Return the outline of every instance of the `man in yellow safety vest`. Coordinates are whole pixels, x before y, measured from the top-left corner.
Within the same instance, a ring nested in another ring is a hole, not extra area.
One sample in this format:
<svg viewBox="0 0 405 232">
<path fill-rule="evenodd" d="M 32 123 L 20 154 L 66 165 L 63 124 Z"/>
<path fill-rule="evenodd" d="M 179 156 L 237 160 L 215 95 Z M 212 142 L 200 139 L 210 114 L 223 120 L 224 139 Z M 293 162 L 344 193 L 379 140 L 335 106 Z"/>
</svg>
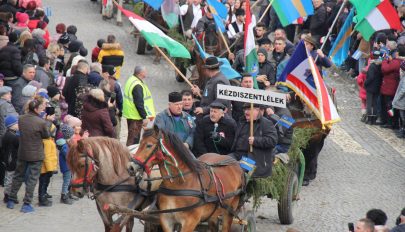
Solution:
<svg viewBox="0 0 405 232">
<path fill-rule="evenodd" d="M 137 66 L 136 65 L 134 73 L 127 81 L 125 85 L 124 91 L 123 110 L 123 116 L 127 119 L 128 131 L 127 146 L 139 143 L 140 135 L 142 127 L 146 127 L 150 120 L 150 119 L 155 117 L 155 111 L 154 104 L 150 90 L 144 82 L 144 80 L 146 77 L 146 71 L 145 67 Z"/>
</svg>

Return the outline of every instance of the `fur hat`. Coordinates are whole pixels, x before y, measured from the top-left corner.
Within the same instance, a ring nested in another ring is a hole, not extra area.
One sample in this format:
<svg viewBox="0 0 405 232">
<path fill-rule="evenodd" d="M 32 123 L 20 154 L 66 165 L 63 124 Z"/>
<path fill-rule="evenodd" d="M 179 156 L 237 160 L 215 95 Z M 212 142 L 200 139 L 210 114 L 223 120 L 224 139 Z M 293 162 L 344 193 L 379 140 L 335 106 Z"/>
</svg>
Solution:
<svg viewBox="0 0 405 232">
<path fill-rule="evenodd" d="M 89 93 L 91 97 L 92 97 L 102 102 L 106 101 L 105 100 L 104 92 L 100 89 L 91 89 Z"/>
<path fill-rule="evenodd" d="M 31 85 L 26 85 L 22 90 L 22 95 L 26 97 L 33 97 L 35 94 L 37 90 L 37 88 L 35 86 Z"/>
<path fill-rule="evenodd" d="M 10 114 L 12 115 L 8 115 L 5 119 L 4 121 L 6 128 L 8 128 L 18 123 L 18 117 L 14 115 Z"/>
<path fill-rule="evenodd" d="M 178 92 L 171 92 L 170 94 L 169 92 L 168 99 L 170 103 L 172 103 L 181 102 L 182 100 L 182 95 Z"/>
</svg>

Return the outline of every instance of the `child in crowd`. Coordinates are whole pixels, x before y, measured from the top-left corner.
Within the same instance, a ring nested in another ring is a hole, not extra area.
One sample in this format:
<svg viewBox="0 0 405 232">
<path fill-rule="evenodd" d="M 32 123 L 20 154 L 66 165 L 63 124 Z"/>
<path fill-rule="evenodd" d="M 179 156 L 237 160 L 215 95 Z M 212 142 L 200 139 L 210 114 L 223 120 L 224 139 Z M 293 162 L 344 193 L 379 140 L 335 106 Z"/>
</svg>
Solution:
<svg viewBox="0 0 405 232">
<path fill-rule="evenodd" d="M 58 162 L 56 147 L 55 140 L 56 132 L 56 128 L 53 122 L 55 119 L 55 109 L 52 107 L 47 107 L 45 113 L 46 113 L 45 118 L 47 122 L 51 136 L 51 137 L 47 139 L 43 139 L 44 149 L 45 158 L 44 159 L 40 177 L 39 178 L 39 185 L 38 190 L 39 202 L 39 206 L 51 206 L 53 202 L 49 199 L 53 197 L 47 193 L 48 185 L 49 187 L 50 180 L 54 172 L 58 170 L 57 166 Z"/>
<path fill-rule="evenodd" d="M 7 203 L 10 190 L 11 190 L 12 177 L 16 168 L 17 157 L 19 144 L 18 118 L 18 117 L 14 115 L 10 115 L 5 118 L 5 125 L 7 130 L 1 141 L 1 160 L 5 165 L 6 170 L 4 184 L 4 197 L 3 202 Z"/>
<path fill-rule="evenodd" d="M 72 144 L 77 144 L 78 141 L 83 138 L 87 138 L 89 135 L 87 131 L 86 131 L 82 133 L 82 122 L 79 118 L 71 116 L 72 115 L 66 115 L 64 119 L 64 122 L 68 125 L 73 128 L 74 132 L 74 134 L 71 139 Z"/>
<path fill-rule="evenodd" d="M 98 60 L 98 56 L 101 50 L 102 46 L 105 42 L 105 40 L 103 39 L 99 39 L 97 42 L 97 46 L 93 48 L 92 53 L 92 62 L 97 62 Z"/>
<path fill-rule="evenodd" d="M 60 171 L 62 172 L 63 176 L 63 181 L 61 193 L 61 197 L 60 201 L 61 203 L 70 205 L 74 203 L 73 202 L 69 195 L 69 186 L 71 179 L 71 171 L 70 171 L 66 161 L 68 152 L 69 146 L 70 141 L 74 134 L 74 132 L 73 128 L 66 124 L 62 124 L 60 129 L 62 133 L 63 137 L 59 139 L 56 141 L 57 147 L 59 151 L 59 163 Z"/>
<path fill-rule="evenodd" d="M 363 68 L 357 77 L 357 82 L 359 89 L 359 95 L 361 102 L 361 111 L 362 115 L 361 118 L 361 122 L 366 122 L 367 116 L 366 103 L 366 99 L 367 93 L 365 88 L 364 87 L 364 83 L 366 79 L 367 75 L 367 67 Z"/>
</svg>

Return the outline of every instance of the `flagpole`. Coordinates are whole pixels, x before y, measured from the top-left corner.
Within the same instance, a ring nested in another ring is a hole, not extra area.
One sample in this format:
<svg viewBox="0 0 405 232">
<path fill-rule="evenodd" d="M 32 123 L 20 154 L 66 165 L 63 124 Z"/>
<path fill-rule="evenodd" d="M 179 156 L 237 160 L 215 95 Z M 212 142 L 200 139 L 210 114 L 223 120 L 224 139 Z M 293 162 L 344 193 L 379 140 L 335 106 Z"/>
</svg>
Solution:
<svg viewBox="0 0 405 232">
<path fill-rule="evenodd" d="M 325 38 L 324 42 L 321 47 L 320 50 L 324 50 L 323 49 L 326 44 L 328 40 L 328 39 L 330 36 L 334 27 L 337 22 L 338 18 L 342 12 L 347 2 L 347 0 L 344 0 L 334 20 L 331 27 L 330 28 Z M 320 55 L 317 55 L 314 61 L 316 63 L 319 56 Z"/>
<path fill-rule="evenodd" d="M 170 59 L 158 46 L 155 45 L 152 47 L 156 48 L 156 49 L 167 61 L 175 70 L 184 80 L 190 87 L 195 87 L 192 84 L 184 75 L 176 66 Z"/>
<path fill-rule="evenodd" d="M 185 39 L 186 37 L 184 27 L 182 16 L 180 12 L 180 6 L 177 2 L 177 5 L 179 9 L 179 17 L 182 30 L 183 36 Z"/>
<path fill-rule="evenodd" d="M 227 50 L 230 55 L 231 53 L 231 51 L 223 34 L 221 31 L 222 30 L 218 30 L 219 33 L 221 38 L 222 38 L 222 39 Z"/>
<path fill-rule="evenodd" d="M 264 20 L 263 19 L 267 13 L 270 9 L 274 1 L 275 0 L 271 0 L 271 1 L 265 10 L 262 14 L 262 15 L 258 21 L 256 22 L 258 23 L 262 21 L 260 20 Z"/>
<path fill-rule="evenodd" d="M 316 87 L 318 104 L 319 105 L 320 119 L 322 126 L 323 129 L 325 120 L 323 108 L 322 96 L 321 93 L 319 80 L 315 77 L 316 73 L 315 62 L 311 63 L 310 59 L 313 59 L 307 48 L 306 44 L 304 43 L 305 48 L 308 59 L 308 60 L 313 78 Z"/>
<path fill-rule="evenodd" d="M 251 103 L 250 108 L 250 137 L 253 137 L 254 135 L 254 128 L 253 113 L 254 107 L 253 103 Z M 251 143 L 250 148 L 250 153 L 254 152 L 253 151 L 253 146 Z"/>
</svg>

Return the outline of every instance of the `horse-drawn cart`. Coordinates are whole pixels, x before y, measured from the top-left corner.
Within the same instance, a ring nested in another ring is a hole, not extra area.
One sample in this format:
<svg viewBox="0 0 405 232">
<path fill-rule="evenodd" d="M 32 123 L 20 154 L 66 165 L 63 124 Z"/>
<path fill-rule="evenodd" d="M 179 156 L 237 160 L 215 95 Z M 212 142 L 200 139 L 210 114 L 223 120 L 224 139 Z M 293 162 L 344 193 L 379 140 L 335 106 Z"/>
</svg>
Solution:
<svg viewBox="0 0 405 232">
<path fill-rule="evenodd" d="M 215 203 L 216 205 L 212 212 L 200 219 L 203 221 L 208 219 L 212 222 L 212 217 L 217 208 L 223 207 L 225 212 L 231 213 L 232 219 L 232 224 L 231 231 L 256 231 L 256 227 L 255 212 L 260 205 L 262 196 L 272 198 L 278 201 L 278 213 L 281 224 L 291 224 L 293 221 L 293 203 L 300 198 L 298 196 L 303 178 L 305 161 L 300 149 L 302 145 L 298 142 L 293 145 L 288 154 L 276 155 L 273 167 L 273 173 L 270 178 L 260 179 L 250 179 L 249 174 L 243 174 L 246 181 L 245 189 L 237 189 L 233 191 L 227 192 L 223 195 L 222 202 L 235 196 L 240 197 L 238 207 L 234 208 L 230 208 L 231 204 L 220 203 L 221 199 L 213 195 L 204 195 L 204 183 L 199 190 L 191 190 L 187 188 L 170 192 L 161 187 L 157 192 L 163 192 L 173 197 L 186 198 L 189 202 L 189 198 L 200 199 L 184 205 L 162 209 L 157 209 L 156 204 L 153 204 L 144 210 L 140 211 L 114 205 L 108 205 L 107 209 L 115 213 L 125 215 L 130 215 L 141 220 L 144 225 L 144 232 L 152 232 L 163 231 L 159 221 L 159 215 L 164 214 L 186 213 L 190 212 L 203 205 Z M 143 166 L 145 171 L 148 171 L 148 159 L 156 160 L 151 154 L 159 153 L 158 149 L 162 149 L 162 155 L 172 162 L 178 161 L 177 171 L 165 172 L 166 168 L 164 166 L 160 168 L 163 177 L 156 179 L 171 179 L 171 183 L 175 182 L 179 179 L 189 177 L 191 171 L 181 170 L 182 165 L 179 157 L 175 154 L 176 148 L 170 147 L 169 141 L 162 140 L 158 140 L 155 148 L 149 143 L 141 149 L 150 150 L 150 154 L 145 160 L 136 158 L 136 165 Z M 225 226 L 226 217 L 221 214 L 215 218 L 214 228 L 211 223 L 198 221 L 198 225 L 193 230 L 202 232 L 207 231 L 221 231 Z M 215 173 L 212 172 L 213 176 L 210 181 L 217 182 L 221 181 L 220 177 L 215 177 L 216 173 L 222 168 L 228 165 L 234 165 L 227 159 L 206 165 L 210 169 L 215 169 Z M 173 231 L 180 231 L 181 226 L 178 224 L 173 227 Z M 166 166 L 176 167 L 174 163 L 166 163 Z M 299 129 L 295 136 L 302 136 Z M 219 183 L 218 185 L 224 187 L 225 183 Z M 188 217 L 193 218 L 191 213 Z"/>
</svg>

